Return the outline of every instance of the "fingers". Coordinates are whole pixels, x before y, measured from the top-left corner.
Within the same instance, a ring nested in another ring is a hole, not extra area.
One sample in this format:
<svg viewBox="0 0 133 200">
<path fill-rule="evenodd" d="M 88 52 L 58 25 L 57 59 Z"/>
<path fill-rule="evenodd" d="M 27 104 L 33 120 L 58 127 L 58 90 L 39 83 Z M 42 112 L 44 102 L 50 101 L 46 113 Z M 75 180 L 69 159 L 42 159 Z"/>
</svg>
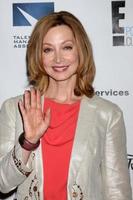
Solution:
<svg viewBox="0 0 133 200">
<path fill-rule="evenodd" d="M 32 89 L 28 91 L 27 89 L 24 93 L 23 100 L 23 107 L 21 102 L 19 106 L 21 107 L 21 109 L 29 110 L 31 108 L 39 108 L 40 110 L 41 106 L 41 95 L 39 90 L 35 90 L 34 88 L 30 88 Z"/>
<path fill-rule="evenodd" d="M 19 108 L 23 117 L 25 116 L 25 111 L 24 104 L 22 100 L 20 100 L 18 104 L 19 106 Z"/>
<path fill-rule="evenodd" d="M 30 96 L 31 106 L 32 108 L 36 108 L 37 104 L 37 97 L 36 93 L 37 93 L 35 89 L 33 88 L 31 88 L 30 92 Z"/>
<path fill-rule="evenodd" d="M 24 93 L 23 99 L 24 107 L 26 110 L 29 110 L 31 106 L 31 98 L 30 91 L 27 91 L 27 89 Z"/>
<path fill-rule="evenodd" d="M 40 109 L 42 108 L 41 101 L 41 95 L 39 90 L 37 90 L 36 93 L 36 98 L 37 104 L 37 108 Z"/>
</svg>

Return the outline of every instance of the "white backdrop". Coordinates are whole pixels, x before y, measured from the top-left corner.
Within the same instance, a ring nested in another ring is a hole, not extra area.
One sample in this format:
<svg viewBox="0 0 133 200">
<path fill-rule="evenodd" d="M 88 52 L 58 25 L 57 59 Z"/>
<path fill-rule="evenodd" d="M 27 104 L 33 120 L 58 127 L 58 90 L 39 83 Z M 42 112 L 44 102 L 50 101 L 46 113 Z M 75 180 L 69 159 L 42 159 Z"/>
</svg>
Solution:
<svg viewBox="0 0 133 200">
<path fill-rule="evenodd" d="M 92 42 L 97 72 L 95 82 L 94 84 L 98 95 L 110 100 L 119 105 L 123 111 L 124 115 L 127 133 L 127 146 L 129 162 L 129 168 L 131 176 L 131 181 L 133 186 L 133 136 L 132 132 L 133 128 L 132 118 L 133 114 L 133 61 L 132 57 L 133 55 L 133 0 L 116 1 L 106 0 L 107 1 L 91 0 L 84 0 L 80 1 L 74 0 L 64 0 L 46 1 L 40 0 L 39 2 L 34 0 L 1 0 L 0 3 L 0 106 L 4 100 L 8 98 L 22 93 L 27 86 L 27 82 L 25 62 L 25 54 L 27 41 L 32 29 L 39 16 L 36 16 L 34 11 L 38 9 L 38 13 L 41 13 L 44 3 L 53 3 L 55 11 L 64 10 L 70 11 L 80 19 L 84 26 Z M 123 39 L 123 43 L 118 42 L 113 47 L 113 36 L 122 37 Z M 114 20 L 117 32 L 113 34 L 112 27 L 112 19 Z M 24 23 L 24 18 L 31 22 L 32 26 L 26 26 Z M 20 22 L 14 21 L 17 17 L 23 19 L 23 25 L 20 26 Z M 25 3 L 29 3 L 29 9 L 26 13 L 24 11 L 27 6 Z M 118 24 L 115 20 L 117 17 L 120 19 Z M 38 3 L 37 5 L 32 7 L 33 3 Z M 21 4 L 16 7 L 16 3 Z M 22 15 L 17 16 L 17 12 Z M 39 8 L 39 4 L 43 6 Z M 31 14 L 29 10 L 32 10 Z M 113 12 L 113 18 L 111 17 Z M 120 27 L 123 27 L 121 31 Z"/>
</svg>

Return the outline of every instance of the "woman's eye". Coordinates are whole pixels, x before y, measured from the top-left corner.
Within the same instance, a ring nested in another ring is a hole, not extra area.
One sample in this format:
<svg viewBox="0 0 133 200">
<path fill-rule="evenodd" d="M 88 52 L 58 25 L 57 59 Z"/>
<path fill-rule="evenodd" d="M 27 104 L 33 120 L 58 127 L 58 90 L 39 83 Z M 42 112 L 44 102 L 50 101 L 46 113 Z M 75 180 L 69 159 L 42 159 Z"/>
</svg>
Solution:
<svg viewBox="0 0 133 200">
<path fill-rule="evenodd" d="M 73 47 L 71 46 L 65 46 L 64 49 L 67 50 L 72 50 Z"/>
<path fill-rule="evenodd" d="M 52 49 L 50 48 L 44 48 L 43 52 L 46 53 L 48 53 L 52 51 Z"/>
</svg>

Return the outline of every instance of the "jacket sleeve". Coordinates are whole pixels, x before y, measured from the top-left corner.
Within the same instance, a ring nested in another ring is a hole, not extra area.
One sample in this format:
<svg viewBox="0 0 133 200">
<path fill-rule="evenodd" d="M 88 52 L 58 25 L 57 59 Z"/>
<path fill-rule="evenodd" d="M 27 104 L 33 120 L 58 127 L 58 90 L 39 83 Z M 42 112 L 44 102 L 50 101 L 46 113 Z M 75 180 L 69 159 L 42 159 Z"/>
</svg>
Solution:
<svg viewBox="0 0 133 200">
<path fill-rule="evenodd" d="M 0 192 L 5 193 L 7 193 L 14 189 L 20 184 L 28 177 L 32 170 L 32 168 L 28 166 L 24 165 L 23 161 L 22 160 L 22 149 L 17 141 L 15 141 L 16 135 L 16 110 L 18 109 L 16 101 L 13 98 L 4 102 L 0 111 Z"/>
<path fill-rule="evenodd" d="M 132 200 L 132 195 L 130 181 L 128 167 L 127 155 L 126 148 L 126 142 L 125 127 L 123 117 L 123 115 L 121 111 L 118 107 L 114 107 L 116 108 L 109 114 L 106 137 L 105 142 L 104 157 L 102 163 L 102 173 L 104 192 L 105 196 L 105 200 Z"/>
</svg>

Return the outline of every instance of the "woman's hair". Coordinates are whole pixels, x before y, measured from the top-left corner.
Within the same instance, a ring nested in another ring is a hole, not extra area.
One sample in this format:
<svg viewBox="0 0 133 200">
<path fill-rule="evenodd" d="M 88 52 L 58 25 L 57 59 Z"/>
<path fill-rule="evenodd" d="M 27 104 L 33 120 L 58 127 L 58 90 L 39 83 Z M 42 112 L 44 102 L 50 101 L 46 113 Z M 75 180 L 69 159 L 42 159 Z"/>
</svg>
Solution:
<svg viewBox="0 0 133 200">
<path fill-rule="evenodd" d="M 29 83 L 31 84 L 38 89 L 39 89 L 42 94 L 45 92 L 48 86 L 49 82 L 49 78 L 44 68 L 42 59 L 43 39 L 44 37 L 51 28 L 59 25 L 67 25 L 72 31 L 74 35 L 78 50 L 79 58 L 79 65 L 77 71 L 77 77 L 76 84 L 74 92 L 77 96 L 85 95 L 91 98 L 94 94 L 94 89 L 92 85 L 94 79 L 95 73 L 95 66 L 93 56 L 92 47 L 86 32 L 83 26 L 79 20 L 72 14 L 66 11 L 61 11 L 59 12 L 55 12 L 44 17 L 38 21 L 31 35 L 27 49 L 27 66 Z"/>
</svg>

